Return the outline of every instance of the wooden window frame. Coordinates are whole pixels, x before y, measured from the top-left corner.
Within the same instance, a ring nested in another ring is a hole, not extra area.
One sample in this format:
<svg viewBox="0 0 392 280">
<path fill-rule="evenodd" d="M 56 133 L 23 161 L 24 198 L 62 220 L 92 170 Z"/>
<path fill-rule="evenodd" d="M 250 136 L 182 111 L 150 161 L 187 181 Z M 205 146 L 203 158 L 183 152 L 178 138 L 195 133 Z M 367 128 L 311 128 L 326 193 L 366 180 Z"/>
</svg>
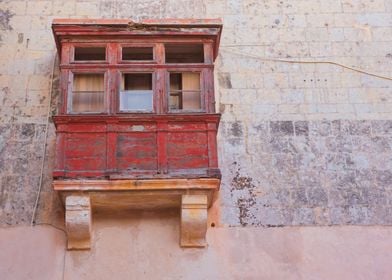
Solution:
<svg viewBox="0 0 392 280">
<path fill-rule="evenodd" d="M 134 114 L 206 114 L 215 112 L 214 96 L 210 95 L 213 93 L 213 81 L 212 46 L 210 41 L 172 39 L 168 40 L 151 39 L 155 42 L 139 41 L 133 42 L 117 40 L 112 42 L 108 41 L 103 42 L 89 43 L 85 41 L 66 42 L 62 59 L 65 63 L 60 65 L 63 79 L 62 90 L 64 96 L 60 111 L 66 114 L 75 115 L 97 114 L 102 115 L 122 115 L 122 116 Z M 105 104 L 105 108 L 104 112 L 96 113 L 79 113 L 71 111 L 71 107 L 70 98 L 73 85 L 73 73 L 104 73 Z M 153 103 L 152 111 L 137 110 L 121 111 L 120 107 L 121 75 L 124 73 L 152 73 Z M 201 108 L 197 110 L 187 110 L 182 109 L 170 110 L 169 104 L 170 92 L 170 73 L 175 72 L 196 72 L 200 74 L 200 88 Z M 191 45 L 193 44 L 202 44 L 204 49 L 204 63 L 165 63 L 165 45 Z M 74 52 L 76 47 L 105 47 L 106 53 L 106 61 L 97 60 L 91 61 L 74 61 Z M 138 61 L 126 60 L 122 60 L 122 47 L 152 47 L 154 60 L 142 60 Z"/>
<path fill-rule="evenodd" d="M 182 68 L 167 69 L 166 73 L 165 82 L 166 87 L 165 96 L 167 107 L 163 109 L 166 114 L 179 114 L 200 113 L 207 113 L 207 109 L 205 105 L 205 101 L 206 95 L 204 85 L 204 73 L 203 69 L 198 68 L 186 67 L 180 67 Z M 170 104 L 169 99 L 170 101 L 170 73 L 182 73 L 184 72 L 188 72 L 199 73 L 200 76 L 199 80 L 200 86 L 200 103 L 201 107 L 199 110 L 195 110 L 177 109 L 171 110 L 169 104 Z"/>
<path fill-rule="evenodd" d="M 156 77 L 157 75 L 155 69 L 135 69 L 132 68 L 128 69 L 122 69 L 117 71 L 116 85 L 115 88 L 116 88 L 115 93 L 116 91 L 115 97 L 116 95 L 115 102 L 116 105 L 115 110 L 115 114 L 123 115 L 132 114 L 156 114 L 158 110 L 157 105 L 156 82 Z M 152 74 L 152 111 L 140 110 L 133 110 L 121 111 L 120 108 L 120 99 L 121 87 L 122 75 L 125 74 Z"/>
<path fill-rule="evenodd" d="M 69 58 L 70 64 L 109 64 L 109 48 L 107 43 L 72 43 L 71 46 L 69 54 Z M 105 48 L 105 60 L 75 60 L 75 49 L 78 48 L 90 48 L 88 47 L 94 48 L 98 48 L 100 47 Z"/>
<path fill-rule="evenodd" d="M 118 46 L 118 50 L 117 55 L 119 64 L 131 64 L 129 65 L 136 64 L 155 64 L 157 63 L 156 44 L 152 44 L 134 43 L 119 43 Z M 123 48 L 132 48 L 130 47 L 140 48 L 147 47 L 151 47 L 153 52 L 153 59 L 151 60 L 123 60 L 122 56 L 122 52 Z"/>
<path fill-rule="evenodd" d="M 205 47 L 206 43 L 202 41 L 191 41 L 185 40 L 183 41 L 169 41 L 163 42 L 163 46 L 164 50 L 163 53 L 164 57 L 163 62 L 165 65 L 179 65 L 183 66 L 190 65 L 202 65 L 207 64 L 206 54 Z M 180 45 L 178 46 L 185 45 L 198 45 L 196 44 L 204 46 L 203 47 L 203 62 L 174 62 L 170 63 L 166 61 L 166 45 Z"/>
<path fill-rule="evenodd" d="M 68 88 L 67 88 L 65 100 L 66 100 L 66 114 L 73 115 L 109 115 L 110 96 L 108 93 L 110 92 L 109 87 L 109 75 L 107 70 L 100 70 L 102 71 L 97 70 L 91 71 L 93 70 L 83 70 L 79 69 L 77 70 L 73 70 L 69 71 L 68 78 Z M 74 75 L 76 74 L 103 74 L 104 76 L 104 111 L 102 112 L 73 112 L 72 109 L 72 96 L 74 80 Z"/>
</svg>

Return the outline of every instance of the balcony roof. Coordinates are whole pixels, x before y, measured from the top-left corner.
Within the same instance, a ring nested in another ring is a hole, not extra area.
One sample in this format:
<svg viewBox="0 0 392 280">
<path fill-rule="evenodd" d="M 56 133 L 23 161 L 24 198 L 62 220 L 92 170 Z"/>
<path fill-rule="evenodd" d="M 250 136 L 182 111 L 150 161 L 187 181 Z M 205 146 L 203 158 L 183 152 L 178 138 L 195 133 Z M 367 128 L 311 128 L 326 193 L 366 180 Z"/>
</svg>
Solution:
<svg viewBox="0 0 392 280">
<path fill-rule="evenodd" d="M 214 43 L 214 57 L 217 56 L 222 28 L 222 21 L 219 19 L 148 19 L 135 22 L 129 19 L 54 19 L 52 23 L 52 28 L 58 50 L 61 54 L 61 42 L 64 40 L 98 40 L 109 40 L 145 38 L 189 38 L 212 39 Z"/>
</svg>

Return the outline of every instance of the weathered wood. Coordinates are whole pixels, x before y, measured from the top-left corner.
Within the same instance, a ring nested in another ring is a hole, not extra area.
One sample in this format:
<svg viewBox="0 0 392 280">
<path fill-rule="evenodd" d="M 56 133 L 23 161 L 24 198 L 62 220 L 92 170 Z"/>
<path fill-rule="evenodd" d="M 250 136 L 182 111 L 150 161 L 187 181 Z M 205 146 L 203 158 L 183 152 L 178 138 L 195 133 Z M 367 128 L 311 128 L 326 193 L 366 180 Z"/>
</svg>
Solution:
<svg viewBox="0 0 392 280">
<path fill-rule="evenodd" d="M 80 180 L 53 180 L 53 188 L 58 191 L 99 191 L 106 190 L 110 191 L 129 190 L 141 190 L 184 189 L 182 190 L 199 189 L 216 190 L 219 188 L 220 180 L 213 178 L 208 178 L 204 179 L 160 179 L 126 180 L 96 180 L 90 179 Z"/>
<path fill-rule="evenodd" d="M 221 173 L 218 167 L 216 137 L 221 114 L 215 114 L 213 74 L 214 62 L 217 56 L 222 25 L 220 20 L 188 20 L 174 19 L 147 20 L 137 23 L 128 20 L 55 19 L 52 26 L 60 59 L 61 80 L 60 85 L 61 93 L 59 115 L 53 117 L 57 135 L 53 188 L 60 193 L 65 205 L 69 249 L 89 249 L 91 240 L 91 210 L 146 209 L 181 208 L 181 247 L 205 247 L 205 235 L 207 227 L 207 208 L 212 205 L 214 192 L 219 189 Z M 120 112 L 120 92 L 123 73 L 152 73 L 152 113 Z M 200 106 L 190 106 L 194 111 L 169 109 L 170 72 L 201 77 L 191 80 L 192 88 L 186 88 L 183 81 L 181 90 L 196 89 L 200 96 Z M 99 74 L 104 77 L 103 89 L 99 88 L 99 106 L 92 108 L 87 101 L 94 98 L 90 95 L 97 91 L 94 86 L 87 83 L 82 92 L 78 92 L 79 108 L 72 111 L 74 87 L 81 75 Z M 196 61 L 201 63 L 167 63 L 165 47 L 169 45 L 175 47 L 185 45 L 204 46 L 197 51 L 201 58 Z M 143 60 L 123 59 L 123 48 L 146 47 L 151 49 L 150 56 L 143 56 Z M 86 51 L 81 48 L 101 48 L 99 56 L 86 56 Z M 101 49 L 105 47 L 105 58 Z M 94 110 L 101 113 L 88 113 Z M 87 108 L 84 113 L 81 108 Z"/>
<path fill-rule="evenodd" d="M 220 19 L 172 19 L 146 20 L 136 23 L 130 20 L 124 19 L 117 20 L 111 19 L 54 19 L 52 25 L 52 29 L 55 36 L 56 44 L 61 54 L 61 40 L 89 36 L 107 36 L 128 38 L 131 36 L 144 38 L 152 36 L 164 36 L 167 38 L 180 36 L 183 41 L 186 36 L 200 37 L 204 39 L 208 37 L 214 41 L 214 58 L 216 58 L 222 29 L 222 23 Z"/>
<path fill-rule="evenodd" d="M 186 169 L 205 168 L 217 168 L 216 132 L 219 119 L 219 115 L 147 115 L 134 114 L 126 116 L 58 116 L 54 117 L 58 137 L 56 166 L 54 176 L 59 176 L 67 178 L 99 176 L 108 176 L 120 173 L 136 173 L 140 170 L 151 170 L 156 174 L 168 174 L 169 170 L 182 170 L 183 177 L 187 175 Z M 177 172 L 177 176 L 181 177 L 181 172 Z"/>
</svg>

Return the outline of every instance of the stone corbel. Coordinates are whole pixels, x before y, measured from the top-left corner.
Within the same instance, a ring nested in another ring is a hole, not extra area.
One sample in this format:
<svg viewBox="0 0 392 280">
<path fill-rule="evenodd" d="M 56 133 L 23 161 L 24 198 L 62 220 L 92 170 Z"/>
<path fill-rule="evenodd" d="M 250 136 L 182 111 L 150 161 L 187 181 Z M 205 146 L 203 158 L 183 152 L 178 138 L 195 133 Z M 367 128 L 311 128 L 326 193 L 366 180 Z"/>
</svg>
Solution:
<svg viewBox="0 0 392 280">
<path fill-rule="evenodd" d="M 65 198 L 65 218 L 66 228 L 68 239 L 68 244 L 67 246 L 68 250 L 81 250 L 90 249 L 91 245 L 91 208 L 90 197 L 87 195 L 70 195 Z"/>
<path fill-rule="evenodd" d="M 207 208 L 208 204 L 207 195 L 182 195 L 181 212 L 181 224 L 180 243 L 181 247 L 206 247 L 207 218 Z"/>
</svg>

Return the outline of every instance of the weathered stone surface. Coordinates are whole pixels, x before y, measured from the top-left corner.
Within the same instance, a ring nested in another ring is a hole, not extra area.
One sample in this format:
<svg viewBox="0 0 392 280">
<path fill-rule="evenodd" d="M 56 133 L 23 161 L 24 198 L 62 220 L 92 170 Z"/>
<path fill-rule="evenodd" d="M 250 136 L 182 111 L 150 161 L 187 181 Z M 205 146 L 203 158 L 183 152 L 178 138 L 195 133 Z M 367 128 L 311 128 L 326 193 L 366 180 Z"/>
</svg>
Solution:
<svg viewBox="0 0 392 280">
<path fill-rule="evenodd" d="M 207 195 L 182 195 L 181 210 L 181 224 L 180 243 L 181 247 L 205 247 L 207 244 L 205 239 L 207 230 Z"/>
<path fill-rule="evenodd" d="M 10 24 L 10 20 L 14 15 L 10 10 L 6 10 L 0 9 L 0 29 L 3 30 L 12 30 L 12 26 Z"/>
<path fill-rule="evenodd" d="M 70 250 L 79 250 L 90 249 L 91 245 L 92 217 L 92 212 L 90 198 L 88 195 L 79 195 L 71 194 L 65 198 L 65 222 L 67 234 L 67 248 Z"/>
<path fill-rule="evenodd" d="M 146 18 L 208 18 L 221 17 L 224 24 L 220 50 L 215 67 L 217 108 L 222 114 L 218 147 L 223 180 L 220 203 L 223 224 L 250 226 L 316 224 L 392 224 L 388 216 L 392 203 L 391 179 L 392 161 L 392 102 L 390 81 L 348 70 L 332 64 L 288 63 L 269 60 L 279 58 L 310 61 L 317 60 L 334 61 L 386 76 L 390 75 L 391 49 L 391 4 L 387 1 L 347 1 L 341 0 L 321 1 L 295 1 L 291 3 L 264 1 L 201 0 L 196 1 L 152 0 L 145 1 L 81 0 L 10 1 L 4 0 L 0 12 L 0 157 L 0 225 L 29 224 L 39 187 L 41 164 L 44 159 L 42 193 L 38 202 L 37 221 L 56 221 L 63 215 L 62 206 L 51 189 L 51 172 L 53 167 L 55 134 L 49 117 L 48 137 L 45 141 L 48 105 L 53 116 L 59 101 L 58 59 L 53 52 L 55 48 L 50 28 L 52 17 L 115 18 L 129 18 L 135 20 Z M 243 189 L 237 188 L 240 181 L 246 185 Z M 48 147 L 44 154 L 44 141 Z"/>
<path fill-rule="evenodd" d="M 390 138 L 385 136 L 385 126 L 388 130 L 388 121 L 373 122 L 340 120 L 341 121 L 317 121 L 283 122 L 279 121 L 261 122 L 259 130 L 255 124 L 248 128 L 242 121 L 242 130 L 252 132 L 247 135 L 240 135 L 231 130 L 223 130 L 224 137 L 246 138 L 242 141 L 238 140 L 239 145 L 246 145 L 245 150 L 252 155 L 252 162 L 226 150 L 222 157 L 235 164 L 229 166 L 229 178 L 223 178 L 224 188 L 230 188 L 231 198 L 236 202 L 238 222 L 244 226 L 320 225 L 353 224 L 369 225 L 380 224 L 390 225 L 390 220 L 386 215 L 390 209 L 392 177 L 388 161 L 392 156 Z M 269 134 L 265 131 L 270 126 Z M 223 221 L 230 224 L 230 220 Z"/>
</svg>

